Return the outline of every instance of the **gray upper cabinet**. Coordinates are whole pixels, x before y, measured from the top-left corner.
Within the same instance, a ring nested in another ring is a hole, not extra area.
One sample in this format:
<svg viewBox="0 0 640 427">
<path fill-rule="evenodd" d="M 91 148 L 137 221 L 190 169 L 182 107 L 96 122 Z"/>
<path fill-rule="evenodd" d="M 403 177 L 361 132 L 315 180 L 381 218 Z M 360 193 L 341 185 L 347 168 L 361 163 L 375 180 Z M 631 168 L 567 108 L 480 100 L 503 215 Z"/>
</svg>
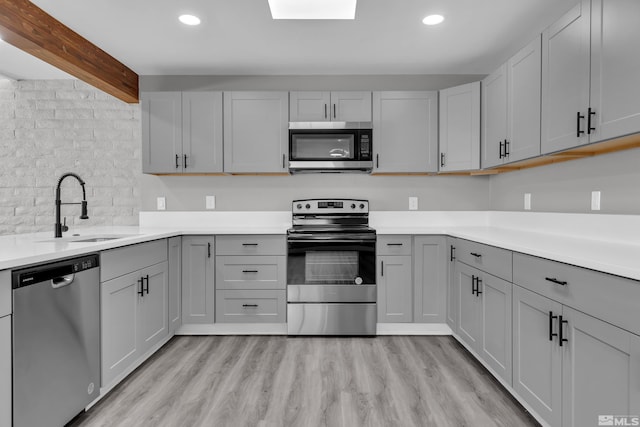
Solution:
<svg viewBox="0 0 640 427">
<path fill-rule="evenodd" d="M 405 92 L 393 91 L 373 92 L 373 131 L 374 173 L 415 173 L 436 172 L 438 168 L 437 160 L 438 152 L 438 93 L 434 91 L 411 91 Z"/>
<path fill-rule="evenodd" d="M 182 241 L 182 324 L 214 324 L 215 292 L 214 265 L 214 236 L 183 236 Z"/>
<path fill-rule="evenodd" d="M 294 91 L 290 93 L 290 121 L 335 121 L 358 122 L 371 122 L 372 106 L 371 91 Z"/>
<path fill-rule="evenodd" d="M 476 170 L 480 168 L 480 81 L 446 89 L 440 91 L 439 122 L 439 170 L 443 172 Z"/>
<path fill-rule="evenodd" d="M 414 323 L 445 323 L 447 281 L 447 269 L 448 265 L 446 241 L 446 237 L 436 236 L 415 236 L 414 241 L 413 253 L 414 257 L 414 310 Z"/>
<path fill-rule="evenodd" d="M 169 305 L 168 309 L 169 319 L 169 332 L 172 336 L 181 325 L 182 321 L 181 307 L 182 269 L 182 238 L 179 236 L 168 239 L 168 299 Z"/>
<path fill-rule="evenodd" d="M 546 29 L 542 36 L 542 127 L 541 150 L 543 154 L 559 151 L 590 142 L 586 128 L 588 116 L 590 77 L 590 14 L 591 0 L 582 0 L 558 21 Z"/>
<path fill-rule="evenodd" d="M 637 20 L 640 15 L 640 2 L 633 0 L 592 0 L 591 33 L 591 78 L 590 105 L 595 114 L 592 119 L 595 129 L 590 136 L 590 142 L 606 140 L 640 131 L 640 54 L 640 27 Z"/>
<path fill-rule="evenodd" d="M 287 173 L 289 101 L 287 92 L 234 92 L 224 92 L 224 171 L 228 173 Z"/>
<path fill-rule="evenodd" d="M 539 35 L 497 70 L 483 80 L 483 92 L 482 167 L 485 168 L 538 156 L 540 152 L 540 116 L 541 94 L 541 39 Z"/>
<path fill-rule="evenodd" d="M 223 171 L 222 110 L 222 92 L 143 92 L 141 96 L 142 114 L 142 129 L 143 147 L 142 152 L 144 173 L 218 173 Z"/>
</svg>

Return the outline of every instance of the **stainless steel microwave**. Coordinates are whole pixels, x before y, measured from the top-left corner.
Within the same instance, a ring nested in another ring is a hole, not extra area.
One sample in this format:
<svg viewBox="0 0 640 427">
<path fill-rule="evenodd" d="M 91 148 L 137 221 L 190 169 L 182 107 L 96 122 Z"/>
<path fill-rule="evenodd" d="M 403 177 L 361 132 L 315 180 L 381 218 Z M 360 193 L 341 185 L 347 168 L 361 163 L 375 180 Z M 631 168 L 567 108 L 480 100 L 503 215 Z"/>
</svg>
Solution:
<svg viewBox="0 0 640 427">
<path fill-rule="evenodd" d="M 289 131 L 289 169 L 291 173 L 302 173 L 307 172 L 326 173 L 355 172 L 370 173 L 373 167 L 372 154 L 372 124 L 368 122 L 290 122 Z"/>
</svg>

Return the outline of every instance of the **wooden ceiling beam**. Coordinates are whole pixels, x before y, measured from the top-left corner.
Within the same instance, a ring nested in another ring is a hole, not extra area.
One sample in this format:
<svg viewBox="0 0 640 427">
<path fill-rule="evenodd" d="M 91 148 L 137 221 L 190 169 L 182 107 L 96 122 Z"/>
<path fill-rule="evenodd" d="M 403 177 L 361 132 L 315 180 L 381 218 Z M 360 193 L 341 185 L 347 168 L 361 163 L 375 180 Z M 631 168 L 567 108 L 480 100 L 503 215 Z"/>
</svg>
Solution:
<svg viewBox="0 0 640 427">
<path fill-rule="evenodd" d="M 54 18 L 28 0 L 0 0 L 0 35 L 6 42 L 62 70 L 127 103 L 138 103 L 139 79 L 136 73 L 95 45 Z"/>
</svg>

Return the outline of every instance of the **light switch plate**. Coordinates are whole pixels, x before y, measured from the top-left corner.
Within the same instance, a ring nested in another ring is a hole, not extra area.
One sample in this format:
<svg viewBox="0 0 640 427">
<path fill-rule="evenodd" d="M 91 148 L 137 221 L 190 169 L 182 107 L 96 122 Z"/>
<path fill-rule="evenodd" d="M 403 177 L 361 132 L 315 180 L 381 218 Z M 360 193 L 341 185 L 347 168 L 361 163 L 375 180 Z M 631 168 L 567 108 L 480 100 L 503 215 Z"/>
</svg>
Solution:
<svg viewBox="0 0 640 427">
<path fill-rule="evenodd" d="M 215 208 L 215 196 L 206 196 L 206 209 L 214 210 Z"/>
<path fill-rule="evenodd" d="M 531 193 L 525 193 L 524 196 L 524 210 L 531 210 Z"/>
<path fill-rule="evenodd" d="M 601 208 L 601 192 L 599 191 L 592 191 L 591 196 L 591 210 L 600 210 Z"/>
<path fill-rule="evenodd" d="M 157 197 L 157 210 L 166 210 L 166 198 L 164 197 Z"/>
<path fill-rule="evenodd" d="M 418 210 L 418 197 L 409 197 L 409 210 Z"/>
</svg>

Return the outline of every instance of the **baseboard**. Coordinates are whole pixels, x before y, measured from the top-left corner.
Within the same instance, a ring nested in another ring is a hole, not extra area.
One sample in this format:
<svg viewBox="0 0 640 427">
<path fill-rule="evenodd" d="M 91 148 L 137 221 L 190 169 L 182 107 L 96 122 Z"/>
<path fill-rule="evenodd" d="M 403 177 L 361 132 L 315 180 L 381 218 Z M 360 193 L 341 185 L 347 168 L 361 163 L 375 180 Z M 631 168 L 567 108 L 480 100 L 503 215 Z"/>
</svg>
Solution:
<svg viewBox="0 0 640 427">
<path fill-rule="evenodd" d="M 377 323 L 377 335 L 451 335 L 452 331 L 448 325 L 443 323 L 433 324 L 405 323 Z"/>
<path fill-rule="evenodd" d="M 183 325 L 176 331 L 176 335 L 287 335 L 287 323 L 266 323 L 262 324 L 250 323 L 246 324 L 240 323 L 217 323 L 215 324 L 187 324 Z"/>
</svg>

